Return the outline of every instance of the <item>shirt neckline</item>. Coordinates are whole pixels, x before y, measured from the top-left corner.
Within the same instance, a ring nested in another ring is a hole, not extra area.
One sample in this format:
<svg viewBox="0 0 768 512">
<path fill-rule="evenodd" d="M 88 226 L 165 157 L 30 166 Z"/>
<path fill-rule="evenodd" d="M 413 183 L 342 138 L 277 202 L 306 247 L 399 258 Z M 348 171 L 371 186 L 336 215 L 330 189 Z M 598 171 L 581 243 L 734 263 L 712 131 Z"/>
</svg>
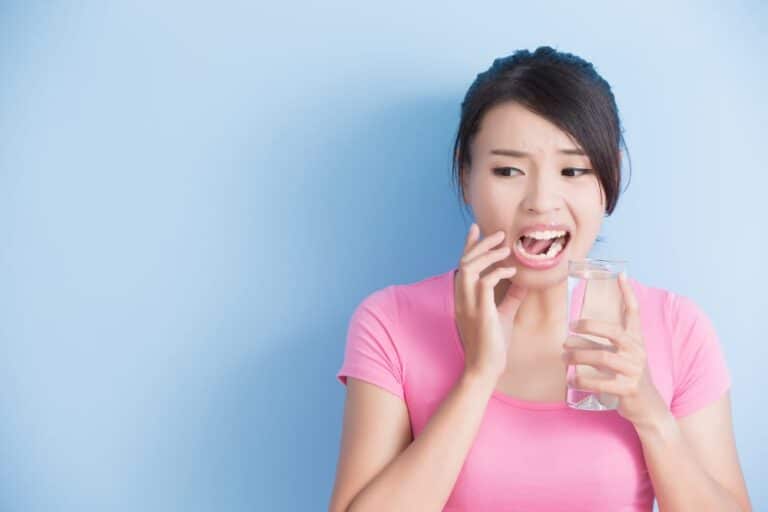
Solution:
<svg viewBox="0 0 768 512">
<path fill-rule="evenodd" d="M 454 301 L 455 295 L 455 273 L 459 270 L 455 266 L 445 274 L 446 283 L 445 298 L 444 304 L 451 323 L 450 334 L 451 342 L 450 344 L 454 347 L 463 363 L 464 359 L 464 352 L 459 333 L 456 325 Z M 534 410 L 559 410 L 570 409 L 565 400 L 553 402 L 525 400 L 503 393 L 495 388 L 492 393 L 492 398 L 515 407 L 520 408 Z"/>
</svg>

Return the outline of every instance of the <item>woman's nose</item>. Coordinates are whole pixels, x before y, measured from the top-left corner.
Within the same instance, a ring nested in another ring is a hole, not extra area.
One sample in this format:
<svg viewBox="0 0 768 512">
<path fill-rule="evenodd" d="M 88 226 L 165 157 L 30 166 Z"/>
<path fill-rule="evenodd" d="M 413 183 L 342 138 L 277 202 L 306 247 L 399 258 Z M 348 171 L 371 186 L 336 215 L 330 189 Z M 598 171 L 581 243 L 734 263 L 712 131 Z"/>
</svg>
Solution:
<svg viewBox="0 0 768 512">
<path fill-rule="evenodd" d="M 558 185 L 554 180 L 538 178 L 530 181 L 530 185 L 526 191 L 524 199 L 524 205 L 526 209 L 541 212 L 546 212 L 559 209 L 562 203 L 562 195 Z"/>
</svg>

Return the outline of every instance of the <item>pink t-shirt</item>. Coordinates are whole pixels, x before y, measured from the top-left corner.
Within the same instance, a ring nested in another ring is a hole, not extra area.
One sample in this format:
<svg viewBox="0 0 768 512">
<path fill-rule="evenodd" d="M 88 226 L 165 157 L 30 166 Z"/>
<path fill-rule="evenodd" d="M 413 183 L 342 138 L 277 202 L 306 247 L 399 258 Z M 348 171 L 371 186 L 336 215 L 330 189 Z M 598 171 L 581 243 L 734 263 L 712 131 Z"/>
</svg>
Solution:
<svg viewBox="0 0 768 512">
<path fill-rule="evenodd" d="M 569 408 L 565 401 L 539 402 L 523 400 L 495 391 L 488 403 L 482 423 L 443 511 L 564 511 L 618 512 L 652 511 L 654 492 L 634 426 L 615 411 L 585 411 Z M 336 377 L 345 385 L 347 375 L 372 383 L 403 399 L 409 412 L 413 435 L 417 437 L 461 375 L 464 367 L 463 350 L 454 319 L 453 270 L 413 283 L 388 286 L 369 294 L 358 306 L 350 318 L 343 364 Z M 730 375 L 715 329 L 706 314 L 688 297 L 642 284 L 630 276 L 628 280 L 637 296 L 651 377 L 675 418 L 687 415 L 718 399 L 731 385 Z"/>
</svg>

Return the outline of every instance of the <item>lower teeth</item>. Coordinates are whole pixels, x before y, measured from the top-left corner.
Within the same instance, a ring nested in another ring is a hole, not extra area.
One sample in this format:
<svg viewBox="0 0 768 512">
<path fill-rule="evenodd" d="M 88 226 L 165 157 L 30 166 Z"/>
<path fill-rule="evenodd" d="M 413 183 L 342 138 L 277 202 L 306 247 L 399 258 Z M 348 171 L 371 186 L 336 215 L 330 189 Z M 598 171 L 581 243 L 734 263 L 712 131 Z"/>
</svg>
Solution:
<svg viewBox="0 0 768 512">
<path fill-rule="evenodd" d="M 550 259 L 556 256 L 563 249 L 563 245 L 559 241 L 552 244 L 546 253 L 542 254 L 532 254 L 527 252 L 522 244 L 522 240 L 518 239 L 517 244 L 519 250 L 527 257 L 531 259 L 535 259 L 542 260 Z"/>
</svg>

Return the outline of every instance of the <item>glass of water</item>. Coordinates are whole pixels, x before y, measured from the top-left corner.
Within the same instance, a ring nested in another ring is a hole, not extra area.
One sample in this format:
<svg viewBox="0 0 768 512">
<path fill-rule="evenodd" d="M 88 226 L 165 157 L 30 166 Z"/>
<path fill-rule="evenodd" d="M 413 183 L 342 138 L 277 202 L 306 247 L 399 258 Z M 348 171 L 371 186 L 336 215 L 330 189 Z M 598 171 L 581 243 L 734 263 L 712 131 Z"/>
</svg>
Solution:
<svg viewBox="0 0 768 512">
<path fill-rule="evenodd" d="M 622 272 L 626 272 L 627 260 L 609 260 L 588 258 L 568 261 L 568 268 L 567 322 L 588 318 L 622 325 L 624 304 L 621 290 L 618 281 L 618 275 Z M 582 364 L 569 364 L 567 370 L 568 385 L 566 401 L 569 406 L 576 409 L 594 411 L 612 410 L 618 408 L 619 396 L 610 393 L 581 390 L 572 387 L 572 379 L 577 375 L 592 378 L 610 379 L 615 376 L 615 372 Z M 568 324 L 567 331 L 569 343 L 580 348 L 617 351 L 611 340 L 596 335 L 572 332 Z"/>
</svg>

